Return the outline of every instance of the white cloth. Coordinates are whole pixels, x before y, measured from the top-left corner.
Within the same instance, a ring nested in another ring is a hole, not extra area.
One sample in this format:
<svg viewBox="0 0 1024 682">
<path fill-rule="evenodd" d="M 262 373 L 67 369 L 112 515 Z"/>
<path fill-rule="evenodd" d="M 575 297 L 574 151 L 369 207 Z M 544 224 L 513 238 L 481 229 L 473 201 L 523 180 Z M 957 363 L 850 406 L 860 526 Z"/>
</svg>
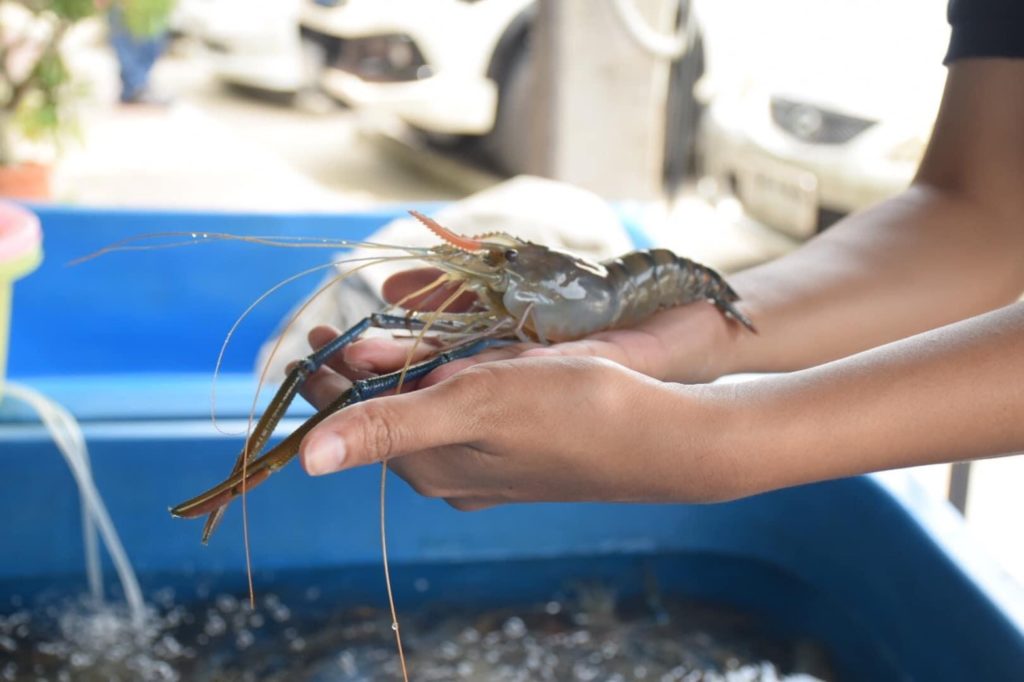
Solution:
<svg viewBox="0 0 1024 682">
<path fill-rule="evenodd" d="M 474 235 L 492 232 L 504 232 L 525 240 L 569 251 L 598 260 L 630 251 L 631 241 L 614 210 L 602 199 L 591 192 L 560 182 L 529 176 L 520 176 L 449 205 L 430 216 L 458 234 Z M 313 301 L 289 324 L 297 307 L 283 321 L 284 337 L 271 362 L 268 380 L 281 381 L 285 365 L 311 352 L 305 337 L 312 328 L 326 323 L 343 330 L 382 306 L 378 292 L 389 275 L 418 265 L 414 261 L 404 260 L 367 267 L 339 285 L 331 286 Z M 435 235 L 411 216 L 394 220 L 366 240 L 374 243 L 429 247 L 439 243 Z M 257 367 L 263 368 L 276 340 L 276 336 L 261 348 Z M 355 249 L 351 258 L 386 255 L 377 249 Z M 352 266 L 340 265 L 334 277 Z"/>
</svg>

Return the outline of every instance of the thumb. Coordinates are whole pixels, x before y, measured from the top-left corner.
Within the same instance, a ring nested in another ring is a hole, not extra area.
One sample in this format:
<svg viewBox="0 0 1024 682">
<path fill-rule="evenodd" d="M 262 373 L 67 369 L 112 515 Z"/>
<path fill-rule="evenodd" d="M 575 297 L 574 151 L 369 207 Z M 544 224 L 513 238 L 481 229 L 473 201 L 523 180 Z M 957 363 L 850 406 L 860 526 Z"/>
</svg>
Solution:
<svg viewBox="0 0 1024 682">
<path fill-rule="evenodd" d="M 472 386 L 485 379 L 471 376 L 471 380 L 447 381 L 428 388 L 399 395 L 377 398 L 345 408 L 316 426 L 303 440 L 300 446 L 300 458 L 309 475 L 321 475 L 386 460 L 413 452 L 476 439 L 479 435 L 474 425 L 480 421 L 471 417 L 476 402 L 471 397 L 477 393 Z"/>
</svg>

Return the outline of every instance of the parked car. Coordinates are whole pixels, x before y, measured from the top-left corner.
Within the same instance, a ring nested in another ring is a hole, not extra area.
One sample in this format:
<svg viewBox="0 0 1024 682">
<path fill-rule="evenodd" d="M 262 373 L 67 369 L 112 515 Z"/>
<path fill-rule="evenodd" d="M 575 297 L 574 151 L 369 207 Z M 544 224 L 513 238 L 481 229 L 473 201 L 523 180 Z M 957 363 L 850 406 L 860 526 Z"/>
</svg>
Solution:
<svg viewBox="0 0 1024 682">
<path fill-rule="evenodd" d="M 208 50 L 215 74 L 224 82 L 270 92 L 295 93 L 315 86 L 319 74 L 315 67 L 320 61 L 319 56 L 308 54 L 300 37 L 298 22 L 300 0 L 275 0 L 263 2 L 248 0 L 180 0 L 172 20 L 172 30 L 196 39 Z"/>
<path fill-rule="evenodd" d="M 707 30 L 714 31 L 716 43 L 736 41 L 743 45 L 743 57 L 751 60 L 712 83 L 712 98 L 703 120 L 698 152 L 703 173 L 715 179 L 718 193 L 736 195 L 749 217 L 802 240 L 831 225 L 842 216 L 896 194 L 907 186 L 916 171 L 934 121 L 946 72 L 941 63 L 948 39 L 944 0 L 906 0 L 901 3 L 799 0 L 772 3 L 734 2 L 702 5 Z M 744 15 L 746 26 L 757 26 L 757 33 L 730 33 L 729 23 L 711 15 L 712 11 Z"/>
<path fill-rule="evenodd" d="M 181 0 L 174 22 L 178 31 L 198 38 L 209 50 L 216 74 L 226 82 L 261 90 L 307 95 L 323 88 L 331 96 L 355 108 L 395 115 L 432 144 L 458 148 L 502 173 L 515 174 L 526 169 L 523 140 L 529 133 L 526 123 L 531 102 L 532 65 L 529 37 L 536 15 L 536 0 L 287 0 L 253 3 L 244 0 Z M 703 69 L 703 41 L 699 31 L 694 31 L 693 48 L 673 64 L 667 101 L 666 178 L 674 185 L 690 170 L 699 109 L 692 90 Z M 687 0 L 680 0 L 680 21 L 689 16 Z"/>
<path fill-rule="evenodd" d="M 485 134 L 493 127 L 500 79 L 514 50 L 498 43 L 515 41 L 514 33 L 522 34 L 532 0 L 481 0 L 471 3 L 454 0 L 308 0 L 303 3 L 300 19 L 304 34 L 342 41 L 340 58 L 330 65 L 322 81 L 328 92 L 353 105 L 391 111 L 418 127 L 441 133 Z"/>
<path fill-rule="evenodd" d="M 356 109 L 396 116 L 432 144 L 469 151 L 504 172 L 517 172 L 520 162 L 516 148 L 508 141 L 521 136 L 518 111 L 529 102 L 529 80 L 527 39 L 535 11 L 534 0 L 480 0 L 470 3 L 454 0 L 305 0 L 300 19 L 304 40 L 319 45 L 323 53 L 330 56 L 320 82 L 326 92 Z"/>
<path fill-rule="evenodd" d="M 324 54 L 333 53 L 320 83 L 328 93 L 354 107 L 396 115 L 433 143 L 471 145 L 478 156 L 501 172 L 512 174 L 525 170 L 526 113 L 530 107 L 532 63 L 529 37 L 536 15 L 536 0 L 305 0 L 300 16 L 303 38 L 319 45 Z M 675 63 L 670 81 L 674 84 L 668 98 L 668 115 L 666 176 L 676 181 L 689 169 L 698 112 L 692 89 L 703 68 L 702 44 L 698 33 L 692 50 Z M 687 15 L 685 0 L 680 3 L 680 20 Z"/>
</svg>

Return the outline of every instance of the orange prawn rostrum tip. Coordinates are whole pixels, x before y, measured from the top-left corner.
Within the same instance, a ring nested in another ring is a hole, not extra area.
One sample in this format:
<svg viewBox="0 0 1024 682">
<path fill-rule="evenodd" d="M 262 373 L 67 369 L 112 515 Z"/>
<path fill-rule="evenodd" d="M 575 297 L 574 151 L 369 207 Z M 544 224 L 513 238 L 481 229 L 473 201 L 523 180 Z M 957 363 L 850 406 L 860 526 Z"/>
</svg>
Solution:
<svg viewBox="0 0 1024 682">
<path fill-rule="evenodd" d="M 475 239 L 456 234 L 438 223 L 434 220 L 416 211 L 413 210 L 409 213 L 418 220 L 440 238 L 453 246 L 466 251 L 478 251 L 484 248 L 482 243 L 479 239 Z"/>
</svg>

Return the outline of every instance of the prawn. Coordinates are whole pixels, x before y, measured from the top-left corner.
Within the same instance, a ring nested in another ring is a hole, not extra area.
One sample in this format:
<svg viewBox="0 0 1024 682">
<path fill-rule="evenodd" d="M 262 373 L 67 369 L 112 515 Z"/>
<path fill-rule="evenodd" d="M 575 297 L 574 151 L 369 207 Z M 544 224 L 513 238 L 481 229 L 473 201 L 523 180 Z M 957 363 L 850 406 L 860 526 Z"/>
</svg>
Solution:
<svg viewBox="0 0 1024 682">
<path fill-rule="evenodd" d="M 546 344 L 578 339 L 597 332 L 634 325 L 662 309 L 708 300 L 727 318 L 756 333 L 754 324 L 735 304 L 740 298 L 720 274 L 708 267 L 663 249 L 638 250 L 600 263 L 498 232 L 471 237 L 456 234 L 419 212 L 409 212 L 444 242 L 421 253 L 421 259 L 439 268 L 443 274 L 432 283 L 406 297 L 399 305 L 445 284 L 456 283 L 458 287 L 435 312 L 373 313 L 292 367 L 254 429 L 226 480 L 169 510 L 174 517 L 193 518 L 208 515 L 202 541 L 207 542 L 229 501 L 253 488 L 294 459 L 304 436 L 331 414 L 422 377 L 450 361 L 475 355 L 488 348 L 518 340 Z M 331 358 L 370 328 L 419 332 L 418 341 L 431 329 L 439 333 L 442 346 L 426 359 L 393 372 L 355 381 L 353 385 L 268 451 L 260 454 L 305 381 Z M 476 304 L 467 312 L 449 313 L 444 311 L 464 291 L 476 294 Z"/>
</svg>

